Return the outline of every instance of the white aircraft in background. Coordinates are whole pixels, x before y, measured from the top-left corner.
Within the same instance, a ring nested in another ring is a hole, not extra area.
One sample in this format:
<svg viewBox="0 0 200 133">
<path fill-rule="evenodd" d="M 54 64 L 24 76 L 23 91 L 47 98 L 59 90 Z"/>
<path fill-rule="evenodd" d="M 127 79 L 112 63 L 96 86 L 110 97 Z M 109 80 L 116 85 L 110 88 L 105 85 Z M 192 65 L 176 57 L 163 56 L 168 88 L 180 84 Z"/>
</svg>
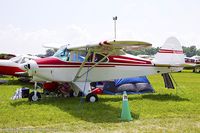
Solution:
<svg viewBox="0 0 200 133">
<path fill-rule="evenodd" d="M 193 72 L 200 72 L 200 56 L 195 56 L 191 57 L 185 57 L 186 67 L 191 68 L 193 68 Z"/>
<path fill-rule="evenodd" d="M 132 50 L 150 47 L 151 45 L 150 43 L 137 41 L 106 41 L 95 44 L 91 44 L 78 46 L 74 46 L 70 45 L 61 47 L 55 54 L 53 57 L 38 59 L 29 61 L 25 66 L 27 68 L 29 75 L 33 77 L 36 85 L 38 81 L 60 82 L 64 83 L 66 82 L 72 85 L 72 88 L 76 94 L 80 91 L 84 93 L 87 101 L 94 102 L 98 100 L 98 97 L 94 94 L 91 93 L 90 84 L 92 82 L 110 80 L 122 78 L 134 77 L 143 76 L 154 74 L 158 74 L 173 72 L 182 70 L 184 64 L 185 64 L 183 51 L 180 42 L 176 38 L 172 37 L 168 38 L 157 54 L 153 60 L 144 59 L 131 55 L 125 53 L 124 50 Z M 31 96 L 33 101 L 37 101 L 39 97 L 39 92 L 35 89 Z"/>
<path fill-rule="evenodd" d="M 18 76 L 22 76 L 27 73 L 26 72 L 22 67 L 21 69 L 21 66 L 22 64 L 30 60 L 34 59 L 38 59 L 38 57 L 29 55 L 19 55 L 21 56 L 17 56 L 12 58 L 8 60 L 2 59 L 0 61 L 0 75 L 5 75 Z"/>
</svg>

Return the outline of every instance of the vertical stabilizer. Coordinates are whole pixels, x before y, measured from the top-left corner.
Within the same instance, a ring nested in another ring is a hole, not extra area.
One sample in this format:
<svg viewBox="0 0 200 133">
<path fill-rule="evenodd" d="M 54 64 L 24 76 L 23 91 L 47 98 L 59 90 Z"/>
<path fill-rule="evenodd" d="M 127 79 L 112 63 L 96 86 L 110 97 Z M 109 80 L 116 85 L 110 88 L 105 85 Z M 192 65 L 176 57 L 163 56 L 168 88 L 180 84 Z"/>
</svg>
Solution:
<svg viewBox="0 0 200 133">
<path fill-rule="evenodd" d="M 156 54 L 154 59 L 153 62 L 156 65 L 162 65 L 179 66 L 185 64 L 184 55 L 182 47 L 179 41 L 174 37 L 171 37 L 167 39 L 164 44 L 160 49 L 158 53 Z"/>
</svg>

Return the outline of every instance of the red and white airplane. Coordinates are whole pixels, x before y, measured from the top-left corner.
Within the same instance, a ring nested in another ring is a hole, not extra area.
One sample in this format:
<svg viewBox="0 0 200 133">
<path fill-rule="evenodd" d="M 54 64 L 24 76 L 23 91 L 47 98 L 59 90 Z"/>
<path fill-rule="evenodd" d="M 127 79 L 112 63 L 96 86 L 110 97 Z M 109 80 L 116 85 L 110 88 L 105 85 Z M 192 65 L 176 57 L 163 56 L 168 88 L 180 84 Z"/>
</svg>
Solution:
<svg viewBox="0 0 200 133">
<path fill-rule="evenodd" d="M 32 59 L 36 59 L 39 57 L 27 55 L 19 55 L 21 56 L 14 57 L 8 60 L 1 59 L 0 62 L 0 75 L 8 75 L 17 76 L 21 76 L 27 72 L 22 68 L 21 69 L 21 64 L 22 64 Z"/>
<path fill-rule="evenodd" d="M 155 56 L 153 60 L 144 59 L 131 55 L 125 53 L 124 50 L 132 50 L 150 47 L 151 45 L 150 43 L 137 41 L 106 41 L 95 44 L 84 45 L 80 46 L 72 46 L 70 45 L 61 47 L 53 57 L 38 59 L 29 61 L 26 65 L 29 75 L 32 76 L 34 81 L 44 81 L 67 82 L 73 86 L 74 92 L 78 93 L 79 91 L 83 92 L 86 97 L 86 100 L 89 101 L 94 102 L 98 100 L 97 96 L 91 93 L 90 84 L 91 82 L 100 81 L 110 80 L 122 78 L 135 77 L 148 75 L 155 74 L 167 73 L 182 70 L 184 64 L 185 64 L 183 51 L 180 42 L 176 38 L 172 37 L 168 38 L 160 50 Z M 33 101 L 38 101 L 38 92 L 35 90 L 32 96 Z"/>
<path fill-rule="evenodd" d="M 188 68 L 192 68 L 193 70 L 193 72 L 200 72 L 200 56 L 194 56 L 192 57 L 185 57 L 186 67 Z"/>
</svg>

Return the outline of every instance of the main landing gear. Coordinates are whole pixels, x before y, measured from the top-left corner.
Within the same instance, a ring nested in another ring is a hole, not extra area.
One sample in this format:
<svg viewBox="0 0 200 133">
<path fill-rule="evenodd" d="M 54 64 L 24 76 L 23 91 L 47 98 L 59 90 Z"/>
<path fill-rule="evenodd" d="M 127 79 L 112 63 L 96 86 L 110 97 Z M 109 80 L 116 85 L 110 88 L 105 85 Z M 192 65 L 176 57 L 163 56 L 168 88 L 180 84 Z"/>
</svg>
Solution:
<svg viewBox="0 0 200 133">
<path fill-rule="evenodd" d="M 89 102 L 97 102 L 98 100 L 98 96 L 96 94 L 90 93 L 86 95 L 86 101 Z"/>
<path fill-rule="evenodd" d="M 40 92 L 37 91 L 38 86 L 37 88 L 37 82 L 35 82 L 34 85 L 34 90 L 30 93 L 28 97 L 29 101 L 31 101 L 35 102 L 41 100 L 41 96 Z M 98 97 L 97 94 L 91 93 L 90 93 L 86 95 L 86 101 L 89 102 L 93 102 L 91 103 L 96 102 L 98 101 Z M 84 96 L 82 95 L 85 95 L 81 92 L 80 92 L 77 94 L 73 91 L 70 92 L 70 97 Z"/>
<path fill-rule="evenodd" d="M 90 93 L 86 95 L 86 100 L 85 98 L 86 102 L 97 102 L 98 100 L 98 96 L 96 94 Z M 73 90 L 70 92 L 70 97 L 80 97 L 84 96 L 84 93 L 80 91 L 79 92 L 77 95 Z"/>
</svg>

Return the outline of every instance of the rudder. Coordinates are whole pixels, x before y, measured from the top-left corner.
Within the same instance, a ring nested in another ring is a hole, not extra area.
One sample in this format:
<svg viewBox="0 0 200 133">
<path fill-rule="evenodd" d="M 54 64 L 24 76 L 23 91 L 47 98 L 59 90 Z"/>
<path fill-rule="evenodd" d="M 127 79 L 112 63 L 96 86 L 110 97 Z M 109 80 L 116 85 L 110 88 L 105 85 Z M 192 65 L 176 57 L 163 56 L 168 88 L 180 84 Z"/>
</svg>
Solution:
<svg viewBox="0 0 200 133">
<path fill-rule="evenodd" d="M 162 46 L 157 54 L 156 54 L 154 59 L 153 62 L 156 65 L 165 65 L 176 66 L 180 66 L 184 64 L 185 64 L 184 55 L 182 47 L 180 43 L 177 39 L 178 38 L 173 37 L 169 37 L 165 42 L 163 46 Z"/>
</svg>

